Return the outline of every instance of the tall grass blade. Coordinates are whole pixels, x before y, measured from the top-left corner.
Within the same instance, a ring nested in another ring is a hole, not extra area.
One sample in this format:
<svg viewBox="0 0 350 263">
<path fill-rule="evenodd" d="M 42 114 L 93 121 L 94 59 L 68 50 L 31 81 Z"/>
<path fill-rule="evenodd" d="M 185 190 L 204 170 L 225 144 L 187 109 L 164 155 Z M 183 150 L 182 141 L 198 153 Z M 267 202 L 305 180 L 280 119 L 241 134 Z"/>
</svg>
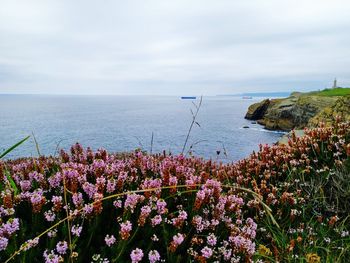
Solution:
<svg viewBox="0 0 350 263">
<path fill-rule="evenodd" d="M 39 157 L 41 156 L 39 145 L 33 132 L 32 133 L 35 144 L 37 152 Z"/>
<path fill-rule="evenodd" d="M 27 136 L 27 137 L 20 141 L 15 144 L 6 150 L 0 155 L 0 159 L 2 158 L 12 151 L 20 145 L 30 138 L 30 136 Z"/>
</svg>

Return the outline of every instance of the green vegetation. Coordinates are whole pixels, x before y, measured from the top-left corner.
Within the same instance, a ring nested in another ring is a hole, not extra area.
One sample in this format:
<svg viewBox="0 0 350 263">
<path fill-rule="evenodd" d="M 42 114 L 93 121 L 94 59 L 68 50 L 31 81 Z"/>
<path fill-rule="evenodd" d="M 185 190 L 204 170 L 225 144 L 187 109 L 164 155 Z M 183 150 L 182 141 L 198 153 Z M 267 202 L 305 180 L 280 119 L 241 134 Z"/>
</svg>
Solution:
<svg viewBox="0 0 350 263">
<path fill-rule="evenodd" d="M 310 93 L 316 95 L 321 96 L 345 96 L 350 95 L 350 88 L 335 88 L 333 89 L 325 89 L 321 91 L 317 92 L 312 92 Z"/>
<path fill-rule="evenodd" d="M 338 118 L 329 128 L 322 124 L 314 129 L 305 129 L 303 136 L 299 137 L 293 132 L 285 145 L 260 145 L 259 150 L 248 157 L 235 163 L 222 164 L 192 156 L 157 154 L 136 151 L 122 156 L 109 153 L 102 148 L 95 152 L 78 144 L 72 146 L 70 152 L 61 150 L 59 157 L 24 158 L 13 160 L 0 160 L 0 262 L 43 262 L 48 263 L 71 262 L 85 262 L 102 263 L 125 262 L 139 263 L 180 262 L 236 262 L 269 263 L 286 262 L 319 263 L 324 262 L 348 262 L 350 249 L 350 122 L 343 122 Z M 26 138 L 0 155 L 4 156 L 24 142 Z"/>
</svg>

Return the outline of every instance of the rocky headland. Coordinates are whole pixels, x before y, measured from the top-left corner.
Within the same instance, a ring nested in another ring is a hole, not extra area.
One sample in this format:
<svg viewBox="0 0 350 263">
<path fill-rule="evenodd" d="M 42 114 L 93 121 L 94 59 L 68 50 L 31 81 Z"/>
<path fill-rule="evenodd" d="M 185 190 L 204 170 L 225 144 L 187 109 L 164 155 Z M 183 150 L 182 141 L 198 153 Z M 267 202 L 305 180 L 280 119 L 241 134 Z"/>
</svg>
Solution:
<svg viewBox="0 0 350 263">
<path fill-rule="evenodd" d="M 247 119 L 256 121 L 267 129 L 274 130 L 280 130 L 289 131 L 293 129 L 302 129 L 306 127 L 315 127 L 318 123 L 323 122 L 327 124 L 331 124 L 337 116 L 341 116 L 343 120 L 350 120 L 350 88 L 339 88 L 335 89 L 327 89 L 322 91 L 305 93 L 297 92 L 293 92 L 288 98 L 274 99 L 266 99 L 260 102 L 253 104 L 249 107 L 245 117 Z"/>
</svg>

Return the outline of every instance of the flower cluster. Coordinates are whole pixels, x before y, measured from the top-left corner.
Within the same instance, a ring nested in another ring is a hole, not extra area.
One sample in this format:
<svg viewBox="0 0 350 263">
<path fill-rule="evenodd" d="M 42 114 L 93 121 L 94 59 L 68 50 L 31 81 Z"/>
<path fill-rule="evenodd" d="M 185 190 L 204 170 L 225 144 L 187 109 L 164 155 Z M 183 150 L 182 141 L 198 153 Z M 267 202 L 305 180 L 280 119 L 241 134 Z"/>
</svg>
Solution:
<svg viewBox="0 0 350 263">
<path fill-rule="evenodd" d="M 306 204 L 312 202 L 312 178 L 322 178 L 332 170 L 345 164 L 350 158 L 350 123 L 338 123 L 333 127 L 322 127 L 305 131 L 305 136 L 300 138 L 292 137 L 287 145 L 260 146 L 260 150 L 247 158 L 237 162 L 224 164 L 198 158 L 160 154 L 151 155 L 138 151 L 126 154 L 111 154 L 102 148 L 94 152 L 89 148 L 85 149 L 79 144 L 73 145 L 69 153 L 62 150 L 58 158 L 46 157 L 9 160 L 0 164 L 1 190 L 0 213 L 0 260 L 8 258 L 23 244 L 28 244 L 27 238 L 33 238 L 30 255 L 34 258 L 43 258 L 47 262 L 58 262 L 73 257 L 76 262 L 103 261 L 158 262 L 175 258 L 182 262 L 250 262 L 261 256 L 275 257 L 278 261 L 283 253 L 293 253 L 315 239 L 315 229 L 303 223 L 302 216 L 310 211 L 310 218 L 317 218 L 322 226 L 336 230 L 342 214 L 316 203 L 313 210 L 307 210 Z M 265 225 L 271 218 L 272 214 L 274 222 L 287 232 L 290 243 L 286 249 L 275 246 L 273 235 L 266 230 Z M 348 229 L 340 229 L 338 235 L 349 239 Z M 38 240 L 35 236 L 53 226 L 55 226 Z M 307 256 L 310 262 L 318 257 Z M 330 243 L 333 241 L 323 238 L 323 242 Z"/>
</svg>

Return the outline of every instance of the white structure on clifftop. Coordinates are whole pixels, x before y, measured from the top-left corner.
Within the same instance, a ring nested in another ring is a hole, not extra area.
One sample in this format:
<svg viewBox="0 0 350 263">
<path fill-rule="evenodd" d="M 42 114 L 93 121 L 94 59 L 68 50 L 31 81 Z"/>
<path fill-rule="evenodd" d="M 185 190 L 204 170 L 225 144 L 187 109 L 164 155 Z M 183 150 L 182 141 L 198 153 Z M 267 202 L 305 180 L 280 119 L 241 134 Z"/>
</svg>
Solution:
<svg viewBox="0 0 350 263">
<path fill-rule="evenodd" d="M 333 89 L 337 88 L 337 79 L 335 77 L 334 81 L 332 89 L 333 87 Z"/>
</svg>

